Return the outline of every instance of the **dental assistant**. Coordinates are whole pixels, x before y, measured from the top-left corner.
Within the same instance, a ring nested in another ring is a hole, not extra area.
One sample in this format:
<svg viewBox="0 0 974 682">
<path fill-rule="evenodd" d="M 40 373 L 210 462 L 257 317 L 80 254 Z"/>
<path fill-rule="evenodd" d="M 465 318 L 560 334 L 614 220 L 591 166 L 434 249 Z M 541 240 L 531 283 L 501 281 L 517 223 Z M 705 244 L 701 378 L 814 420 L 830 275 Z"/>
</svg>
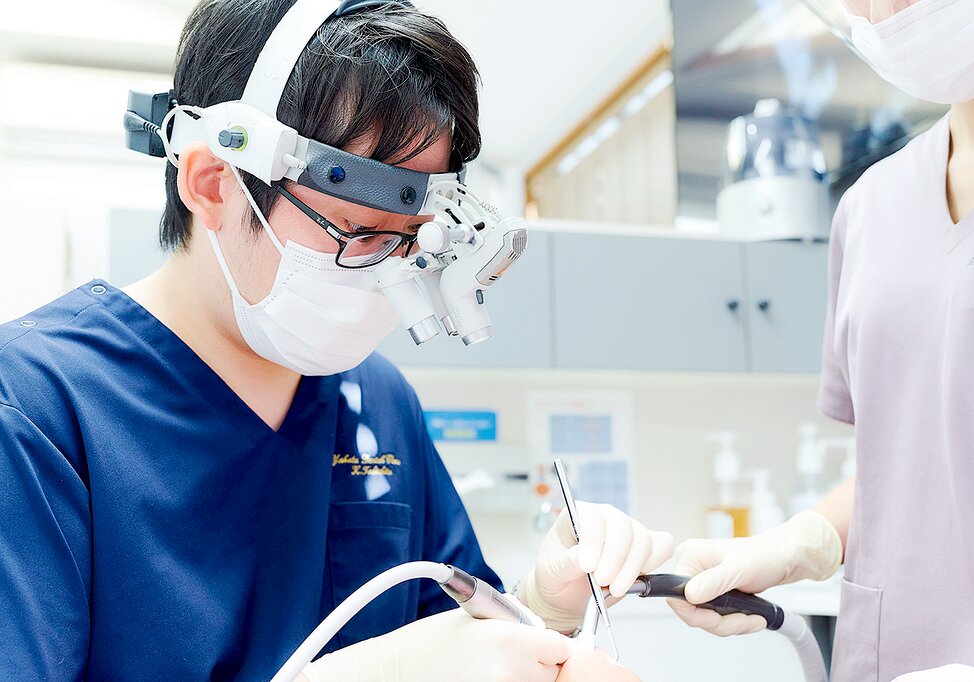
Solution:
<svg viewBox="0 0 974 682">
<path fill-rule="evenodd" d="M 819 404 L 824 414 L 855 426 L 858 451 L 857 475 L 828 495 L 814 511 L 803 512 L 770 532 L 750 538 L 719 541 L 691 540 L 677 548 L 678 572 L 696 576 L 687 584 L 686 597 L 697 605 L 735 587 L 751 592 L 804 578 L 826 579 L 846 560 L 832 668 L 833 682 L 974 680 L 974 381 L 974 125 L 974 0 L 845 0 L 851 43 L 882 77 L 916 98 L 951 105 L 949 114 L 899 152 L 871 167 L 842 199 L 834 219 L 830 251 L 830 287 Z M 740 634 L 765 627 L 760 616 L 724 616 L 676 602 L 671 606 L 687 622 L 721 635 Z"/>
<path fill-rule="evenodd" d="M 373 351 L 398 321 L 374 281 L 374 266 L 386 256 L 407 254 L 423 217 L 381 211 L 289 181 L 273 188 L 217 158 L 204 143 L 182 146 L 176 166 L 168 166 L 161 242 L 172 254 L 161 270 L 123 290 L 95 280 L 0 328 L 0 680 L 268 680 L 321 620 L 357 587 L 387 568 L 415 559 L 448 562 L 501 587 L 478 546 L 470 521 L 425 428 L 420 403 L 400 372 Z M 554 630 L 470 619 L 433 583 L 409 582 L 382 595 L 350 622 L 305 673 L 308 680 L 553 681 L 572 650 L 567 636 L 581 620 L 589 592 L 588 570 L 616 596 L 669 557 L 672 542 L 610 507 L 582 504 L 579 546 L 566 517 L 558 520 L 516 594 Z M 287 79 L 277 118 L 305 136 L 369 160 L 378 177 L 402 168 L 429 174 L 456 172 L 480 152 L 476 69 L 470 56 L 441 22 L 402 2 L 342 2 L 318 30 Z M 294 0 L 203 0 L 191 13 L 178 46 L 173 94 L 180 104 L 203 107 L 239 99 L 262 47 L 294 4 Z"/>
</svg>

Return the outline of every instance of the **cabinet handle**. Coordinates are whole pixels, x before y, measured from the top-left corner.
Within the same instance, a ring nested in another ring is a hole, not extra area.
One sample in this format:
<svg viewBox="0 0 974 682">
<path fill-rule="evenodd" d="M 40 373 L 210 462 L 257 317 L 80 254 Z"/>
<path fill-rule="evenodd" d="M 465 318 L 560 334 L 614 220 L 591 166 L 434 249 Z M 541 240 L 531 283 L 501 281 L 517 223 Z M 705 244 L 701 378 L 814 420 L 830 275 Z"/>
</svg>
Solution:
<svg viewBox="0 0 974 682">
<path fill-rule="evenodd" d="M 740 301 L 736 300 L 732 300 L 727 302 L 727 307 L 730 312 L 735 312 L 739 309 L 740 305 Z"/>
<path fill-rule="evenodd" d="M 771 304 L 768 300 L 761 300 L 757 305 L 758 309 L 766 313 L 769 309 Z"/>
</svg>

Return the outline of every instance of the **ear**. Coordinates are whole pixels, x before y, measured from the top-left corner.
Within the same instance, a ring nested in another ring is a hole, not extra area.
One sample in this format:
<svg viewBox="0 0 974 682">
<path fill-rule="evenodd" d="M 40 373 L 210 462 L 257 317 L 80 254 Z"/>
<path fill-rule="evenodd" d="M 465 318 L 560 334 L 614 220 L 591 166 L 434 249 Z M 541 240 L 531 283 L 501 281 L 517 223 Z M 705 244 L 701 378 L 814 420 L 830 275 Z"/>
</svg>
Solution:
<svg viewBox="0 0 974 682">
<path fill-rule="evenodd" d="M 187 145 L 179 155 L 179 166 L 177 176 L 177 185 L 179 197 L 193 215 L 198 220 L 208 229 L 219 231 L 223 225 L 226 206 L 228 179 L 233 179 L 229 166 L 223 161 L 212 154 L 207 146 L 200 141 Z"/>
</svg>

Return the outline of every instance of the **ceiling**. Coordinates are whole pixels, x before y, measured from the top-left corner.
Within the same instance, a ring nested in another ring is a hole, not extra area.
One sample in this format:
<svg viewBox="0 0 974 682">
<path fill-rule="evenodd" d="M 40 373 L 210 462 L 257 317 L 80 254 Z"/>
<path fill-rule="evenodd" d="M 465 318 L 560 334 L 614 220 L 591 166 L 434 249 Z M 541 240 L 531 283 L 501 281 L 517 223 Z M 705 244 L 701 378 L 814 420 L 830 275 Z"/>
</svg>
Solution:
<svg viewBox="0 0 974 682">
<path fill-rule="evenodd" d="M 666 40 L 670 33 L 669 0 L 615 0 L 597 5 L 579 0 L 414 0 L 419 7 L 442 18 L 473 55 L 482 74 L 483 162 L 496 168 L 524 170 L 556 144 Z M 194 1 L 188 0 L 35 0 L 5 8 L 0 15 L 0 58 L 161 73 L 169 72 L 179 30 Z"/>
</svg>

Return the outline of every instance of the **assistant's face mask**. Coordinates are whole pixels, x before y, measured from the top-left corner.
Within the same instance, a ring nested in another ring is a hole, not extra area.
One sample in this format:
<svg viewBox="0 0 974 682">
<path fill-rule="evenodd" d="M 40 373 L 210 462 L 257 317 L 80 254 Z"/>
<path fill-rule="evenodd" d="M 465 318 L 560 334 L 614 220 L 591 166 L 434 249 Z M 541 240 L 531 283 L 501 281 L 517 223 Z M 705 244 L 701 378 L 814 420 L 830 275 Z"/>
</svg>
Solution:
<svg viewBox="0 0 974 682">
<path fill-rule="evenodd" d="M 881 77 L 911 96 L 927 101 L 944 104 L 964 102 L 974 99 L 974 3 L 970 0 L 920 0 L 873 25 L 868 18 L 854 15 L 850 17 L 851 40 Z"/>
<path fill-rule="evenodd" d="M 830 25 L 833 31 L 849 43 L 882 78 L 909 95 L 926 101 L 944 104 L 964 102 L 974 99 L 974 0 L 802 0 L 806 5 Z"/>
<path fill-rule="evenodd" d="M 215 231 L 206 230 L 231 294 L 238 328 L 251 349 L 261 357 L 305 375 L 329 376 L 357 367 L 398 324 L 398 318 L 388 299 L 378 290 L 373 267 L 352 270 L 336 265 L 336 254 L 321 253 L 290 241 L 282 246 L 236 171 L 233 167 L 234 175 L 267 234 L 282 256 L 272 289 L 265 298 L 254 304 L 248 303 L 240 294 L 227 265 Z"/>
</svg>

